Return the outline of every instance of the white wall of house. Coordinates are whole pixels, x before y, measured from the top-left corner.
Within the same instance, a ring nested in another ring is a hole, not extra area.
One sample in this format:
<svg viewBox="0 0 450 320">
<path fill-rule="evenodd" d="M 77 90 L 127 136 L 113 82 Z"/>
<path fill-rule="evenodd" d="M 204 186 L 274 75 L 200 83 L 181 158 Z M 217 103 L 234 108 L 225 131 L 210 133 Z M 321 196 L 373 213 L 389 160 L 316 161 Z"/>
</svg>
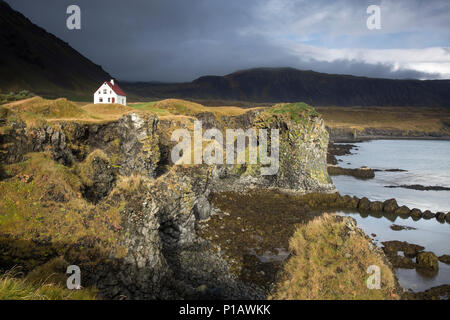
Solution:
<svg viewBox="0 0 450 320">
<path fill-rule="evenodd" d="M 118 95 L 114 92 L 110 86 L 105 83 L 94 93 L 94 104 L 109 104 L 114 103 L 119 104 L 126 105 L 127 101 L 125 96 Z"/>
</svg>

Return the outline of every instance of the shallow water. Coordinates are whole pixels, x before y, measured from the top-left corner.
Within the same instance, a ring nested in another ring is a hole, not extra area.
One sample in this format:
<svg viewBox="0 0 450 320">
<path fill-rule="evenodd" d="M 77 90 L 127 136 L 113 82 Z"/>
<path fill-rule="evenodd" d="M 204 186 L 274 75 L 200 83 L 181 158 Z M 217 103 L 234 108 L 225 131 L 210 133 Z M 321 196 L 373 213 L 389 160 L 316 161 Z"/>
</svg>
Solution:
<svg viewBox="0 0 450 320">
<path fill-rule="evenodd" d="M 350 176 L 334 176 L 332 179 L 340 193 L 382 201 L 393 198 L 401 205 L 424 210 L 450 212 L 450 191 L 422 191 L 398 188 L 393 189 L 384 187 L 390 185 L 405 185 L 420 184 L 426 186 L 437 186 L 450 187 L 450 141 L 414 140 L 376 140 L 356 144 L 358 150 L 352 149 L 352 155 L 340 156 L 336 158 L 342 160 L 338 165 L 347 168 L 358 168 L 362 166 L 383 170 L 392 169 L 402 169 L 408 172 L 376 172 L 373 180 L 360 180 Z M 450 224 L 446 223 L 442 224 L 434 219 L 428 220 L 422 219 L 415 221 L 411 218 L 405 218 L 397 217 L 394 222 L 384 217 L 367 216 L 356 213 L 338 212 L 342 214 L 351 216 L 356 219 L 358 224 L 368 235 L 375 234 L 374 241 L 381 246 L 382 241 L 398 240 L 420 245 L 425 247 L 425 251 L 432 251 L 438 256 L 445 254 L 450 254 Z M 432 276 L 419 273 L 414 269 L 397 269 L 396 273 L 401 286 L 405 289 L 410 289 L 414 291 L 423 291 L 432 287 L 444 284 L 450 284 L 450 265 L 439 262 L 439 273 Z M 407 230 L 395 231 L 389 228 L 393 223 L 414 228 L 416 230 Z"/>
<path fill-rule="evenodd" d="M 420 184 L 426 186 L 437 186 L 450 187 L 450 141 L 424 140 L 376 140 L 367 142 L 355 143 L 358 150 L 352 149 L 352 155 L 340 156 L 335 158 L 342 160 L 338 165 L 347 168 L 358 168 L 362 166 L 383 170 L 392 169 L 400 169 L 407 170 L 407 172 L 376 172 L 373 180 L 360 180 L 350 176 L 333 176 L 332 179 L 340 193 L 362 197 L 366 196 L 371 200 L 378 200 L 382 201 L 392 198 L 397 199 L 399 205 L 405 205 L 411 208 L 417 208 L 424 210 L 450 212 L 450 191 L 422 191 L 399 188 L 388 188 L 384 186 L 397 185 L 405 185 Z"/>
<path fill-rule="evenodd" d="M 399 217 L 393 222 L 384 217 L 363 216 L 359 213 L 351 212 L 336 212 L 341 215 L 352 216 L 357 222 L 359 227 L 363 229 L 367 235 L 375 234 L 374 241 L 381 247 L 381 242 L 394 240 L 407 241 L 408 243 L 417 244 L 425 247 L 424 251 L 432 251 L 438 256 L 445 254 L 450 254 L 450 224 L 446 223 L 442 224 L 433 219 L 429 220 L 422 219 L 415 221 L 411 218 L 403 219 Z M 439 270 L 437 274 L 429 276 L 418 273 L 415 269 L 397 269 L 396 272 L 400 285 L 405 289 L 410 289 L 417 292 L 425 290 L 443 284 L 450 284 L 450 265 L 439 262 Z M 395 231 L 389 228 L 394 223 L 398 225 L 406 226 L 415 228 L 415 230 L 407 230 Z"/>
</svg>

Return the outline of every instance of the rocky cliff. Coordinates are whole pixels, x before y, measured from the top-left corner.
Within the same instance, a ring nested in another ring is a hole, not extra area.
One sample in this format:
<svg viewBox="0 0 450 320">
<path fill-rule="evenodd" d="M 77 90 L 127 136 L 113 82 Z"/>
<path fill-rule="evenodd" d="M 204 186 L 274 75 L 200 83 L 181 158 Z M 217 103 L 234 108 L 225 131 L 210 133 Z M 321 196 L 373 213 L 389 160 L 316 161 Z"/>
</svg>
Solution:
<svg viewBox="0 0 450 320">
<path fill-rule="evenodd" d="M 327 174 L 326 159 L 328 135 L 321 117 L 310 107 L 303 104 L 282 104 L 270 109 L 253 110 L 240 115 L 220 116 L 214 113 L 204 112 L 191 116 L 160 117 L 150 112 L 129 112 L 115 121 L 97 123 L 70 121 L 54 121 L 28 125 L 9 109 L 1 108 L 0 131 L 1 188 L 7 193 L 8 188 L 17 188 L 10 194 L 6 194 L 0 209 L 6 218 L 11 213 L 11 229 L 4 223 L 0 230 L 1 270 L 26 261 L 29 271 L 62 257 L 68 264 L 77 264 L 82 268 L 84 285 L 99 288 L 101 296 L 108 298 L 227 298 L 263 298 L 265 294 L 261 288 L 241 281 L 231 270 L 219 247 L 197 235 L 199 222 L 209 218 L 212 210 L 209 200 L 211 193 L 228 190 L 243 191 L 256 187 L 283 190 L 299 193 L 336 191 Z M 195 120 L 202 120 L 204 128 L 233 129 L 279 129 L 279 170 L 273 175 L 261 176 L 261 165 L 173 165 L 168 157 L 174 144 L 169 137 L 176 128 L 191 129 Z M 37 248 L 31 254 L 34 260 L 30 264 L 29 248 Z M 42 253 L 39 249 L 44 243 L 49 252 Z M 26 222 L 20 232 L 17 223 Z M 66 237 L 60 229 L 60 224 L 65 226 Z M 22 249 L 25 238 L 29 243 Z M 14 201 L 14 197 L 27 194 Z"/>
</svg>

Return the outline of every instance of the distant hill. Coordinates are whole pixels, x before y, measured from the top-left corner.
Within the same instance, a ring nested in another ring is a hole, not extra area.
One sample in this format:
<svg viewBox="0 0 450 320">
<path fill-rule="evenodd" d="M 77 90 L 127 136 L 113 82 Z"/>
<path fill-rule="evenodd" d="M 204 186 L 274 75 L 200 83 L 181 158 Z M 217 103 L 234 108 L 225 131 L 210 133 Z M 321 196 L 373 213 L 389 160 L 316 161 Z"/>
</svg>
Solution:
<svg viewBox="0 0 450 320">
<path fill-rule="evenodd" d="M 291 68 L 258 68 L 240 71 L 224 76 L 207 76 L 201 77 L 189 83 L 171 84 L 139 83 L 122 83 L 122 87 L 127 91 L 142 97 L 153 98 L 165 98 L 172 97 L 205 100 L 224 100 L 258 102 L 284 102 L 301 101 L 318 106 L 411 106 L 450 107 L 450 80 L 403 80 L 381 79 L 320 73 L 311 71 L 303 71 Z"/>
<path fill-rule="evenodd" d="M 237 102 L 254 103 L 269 103 L 302 101 L 315 106 L 409 106 L 450 107 L 450 80 L 434 80 L 430 81 L 377 79 L 344 75 L 336 75 L 305 71 L 289 68 L 258 68 L 240 71 L 224 76 L 205 76 L 188 83 L 167 84 L 155 82 L 139 83 L 120 83 L 129 98 L 141 100 L 175 98 L 208 101 L 216 102 L 220 104 Z M 36 94 L 49 98 L 65 97 L 75 100 L 90 100 L 93 92 L 103 81 L 112 78 L 109 74 L 61 40 L 37 26 L 2 0 L 0 0 L 0 94 L 28 90 Z"/>
<path fill-rule="evenodd" d="M 34 24 L 20 13 L 14 10 L 5 2 L 0 0 L 0 86 L 1 92 L 28 90 L 40 95 L 51 97 L 63 96 L 70 97 L 90 97 L 99 85 L 104 81 L 112 77 L 100 67 L 84 57 L 66 43 Z"/>
</svg>

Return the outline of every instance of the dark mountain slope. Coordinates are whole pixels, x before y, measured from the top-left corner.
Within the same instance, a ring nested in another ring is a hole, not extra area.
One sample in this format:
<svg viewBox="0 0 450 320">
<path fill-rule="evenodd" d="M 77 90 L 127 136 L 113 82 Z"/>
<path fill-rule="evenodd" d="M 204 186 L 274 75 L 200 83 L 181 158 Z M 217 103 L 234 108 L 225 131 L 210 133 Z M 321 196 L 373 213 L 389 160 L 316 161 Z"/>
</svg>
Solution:
<svg viewBox="0 0 450 320">
<path fill-rule="evenodd" d="M 0 0 L 0 89 L 4 92 L 26 89 L 38 94 L 49 96 L 65 95 L 75 97 L 88 97 L 104 81 L 112 77 L 100 67 L 93 63 L 61 40 L 37 26 L 20 13 L 14 10 L 4 1 Z"/>
<path fill-rule="evenodd" d="M 123 85 L 125 89 L 144 97 L 155 98 L 177 97 L 181 98 L 262 102 L 301 101 L 314 105 L 359 106 L 417 106 L 450 107 L 450 80 L 434 80 L 430 81 L 378 79 L 352 76 L 327 74 L 310 71 L 302 71 L 291 68 L 260 68 L 240 71 L 224 76 L 209 76 L 201 77 L 191 83 L 173 84 L 128 83 Z"/>
</svg>

